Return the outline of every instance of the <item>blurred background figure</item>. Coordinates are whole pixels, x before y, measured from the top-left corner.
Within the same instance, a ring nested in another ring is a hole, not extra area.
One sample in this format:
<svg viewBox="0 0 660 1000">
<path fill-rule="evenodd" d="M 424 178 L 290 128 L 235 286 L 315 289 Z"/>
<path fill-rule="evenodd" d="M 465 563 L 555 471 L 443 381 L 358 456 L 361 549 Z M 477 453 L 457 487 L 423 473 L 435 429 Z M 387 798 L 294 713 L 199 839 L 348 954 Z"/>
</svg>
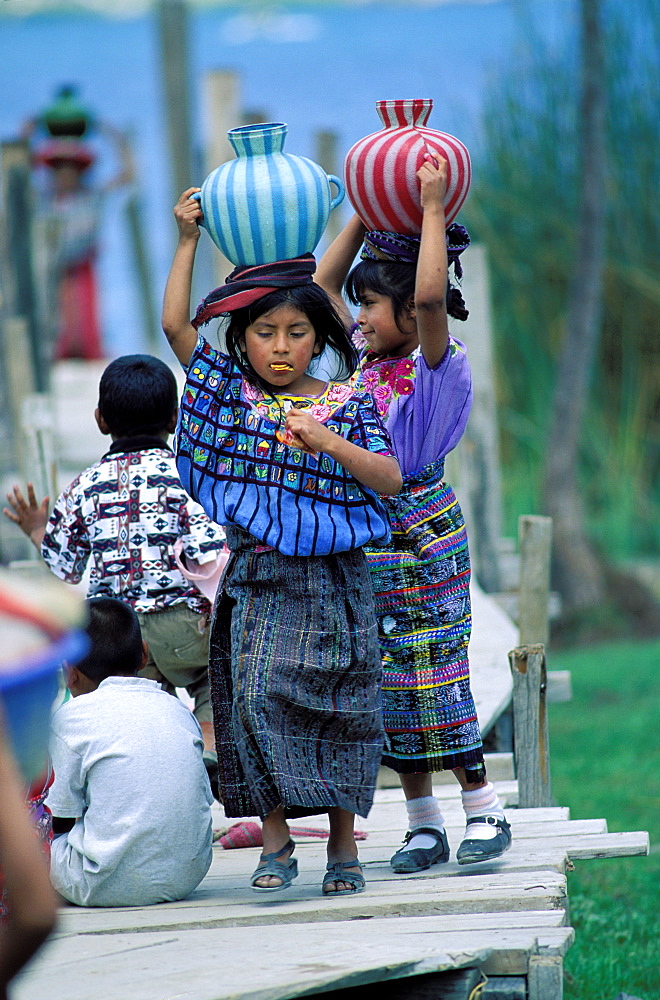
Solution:
<svg viewBox="0 0 660 1000">
<path fill-rule="evenodd" d="M 60 87 L 53 103 L 24 126 L 23 134 L 33 142 L 33 161 L 35 169 L 42 174 L 38 212 L 52 237 L 50 266 L 57 302 L 58 318 L 53 360 L 74 358 L 94 360 L 105 357 L 99 314 L 99 295 L 96 268 L 103 203 L 109 192 L 131 183 L 135 176 L 128 142 L 121 132 L 109 124 L 99 121 L 80 103 L 75 87 L 68 85 Z M 107 141 L 116 157 L 118 169 L 102 183 L 95 182 L 93 169 L 98 153 L 89 141 L 90 133 L 95 133 Z"/>
</svg>

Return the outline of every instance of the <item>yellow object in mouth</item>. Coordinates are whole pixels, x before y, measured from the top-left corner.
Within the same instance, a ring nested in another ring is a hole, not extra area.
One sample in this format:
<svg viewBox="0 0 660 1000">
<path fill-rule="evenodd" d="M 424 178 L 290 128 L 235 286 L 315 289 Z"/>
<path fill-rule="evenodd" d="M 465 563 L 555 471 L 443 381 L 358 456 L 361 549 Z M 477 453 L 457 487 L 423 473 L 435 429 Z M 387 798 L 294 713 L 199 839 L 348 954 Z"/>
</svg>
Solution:
<svg viewBox="0 0 660 1000">
<path fill-rule="evenodd" d="M 292 366 L 288 364 L 281 363 L 279 364 L 272 364 L 269 366 L 272 370 L 277 371 L 291 371 L 293 370 Z"/>
</svg>

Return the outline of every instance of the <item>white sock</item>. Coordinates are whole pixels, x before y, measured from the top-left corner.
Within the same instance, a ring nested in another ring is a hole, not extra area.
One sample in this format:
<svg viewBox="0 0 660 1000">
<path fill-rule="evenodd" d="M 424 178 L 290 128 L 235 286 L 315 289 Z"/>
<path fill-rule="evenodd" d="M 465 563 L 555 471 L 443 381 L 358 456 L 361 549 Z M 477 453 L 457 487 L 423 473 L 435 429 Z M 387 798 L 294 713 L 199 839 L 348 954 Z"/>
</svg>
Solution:
<svg viewBox="0 0 660 1000">
<path fill-rule="evenodd" d="M 437 799 L 433 796 L 426 796 L 406 801 L 409 828 L 412 832 L 421 827 L 428 827 L 436 829 L 441 833 L 444 829 L 444 820 Z M 417 834 L 411 838 L 405 848 L 406 851 L 420 848 L 425 849 L 436 848 L 437 840 L 429 834 Z"/>
<path fill-rule="evenodd" d="M 488 782 L 485 786 L 474 790 L 460 791 L 467 822 L 465 837 L 471 839 L 491 839 L 496 836 L 498 832 L 496 827 L 489 824 L 470 824 L 470 818 L 478 816 L 493 816 L 499 819 L 505 819 L 503 808 L 492 783 Z"/>
</svg>

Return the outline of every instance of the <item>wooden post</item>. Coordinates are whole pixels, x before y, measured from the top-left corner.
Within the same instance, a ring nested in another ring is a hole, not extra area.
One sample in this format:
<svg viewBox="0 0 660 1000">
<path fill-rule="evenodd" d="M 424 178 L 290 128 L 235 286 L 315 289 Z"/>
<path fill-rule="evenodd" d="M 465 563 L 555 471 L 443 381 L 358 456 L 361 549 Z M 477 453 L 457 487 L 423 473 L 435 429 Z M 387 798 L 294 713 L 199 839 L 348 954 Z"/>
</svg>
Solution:
<svg viewBox="0 0 660 1000">
<path fill-rule="evenodd" d="M 544 645 L 519 646 L 508 654 L 513 681 L 514 751 L 520 808 L 544 807 L 552 805 L 546 699 L 547 682 Z"/>
<path fill-rule="evenodd" d="M 563 961 L 561 956 L 545 955 L 534 955 L 529 958 L 528 975 L 528 1000 L 563 1000 Z"/>
<path fill-rule="evenodd" d="M 473 379 L 473 404 L 466 431 L 456 450 L 447 457 L 447 480 L 454 483 L 467 526 L 473 570 L 483 589 L 490 594 L 502 590 L 499 549 L 501 534 L 501 488 L 499 458 L 488 266 L 485 246 L 472 244 L 461 257 L 464 268 L 462 290 L 470 316 L 464 323 L 452 321 L 452 332 L 467 345 Z"/>
<path fill-rule="evenodd" d="M 57 464 L 55 454 L 53 409 L 50 395 L 43 393 L 33 393 L 24 397 L 22 409 L 22 434 L 26 455 L 25 459 L 26 477 L 34 483 L 39 501 L 46 495 L 50 496 L 52 503 L 57 496 Z"/>
<path fill-rule="evenodd" d="M 268 123 L 271 119 L 269 115 L 264 109 L 255 107 L 241 109 L 241 122 L 243 126 L 260 123 Z"/>
<path fill-rule="evenodd" d="M 34 373 L 29 343 L 27 322 L 24 316 L 14 316 L 0 320 L 0 370 L 2 381 L 0 396 L 2 404 L 0 446 L 0 476 L 3 486 L 9 489 L 18 478 L 23 488 L 31 471 L 26 459 L 26 449 L 21 425 L 24 401 L 27 395 L 34 391 Z M 10 559 L 31 558 L 33 548 L 30 541 L 3 517 L 0 533 L 2 537 L 2 555 L 5 560 L 10 552 Z"/>
<path fill-rule="evenodd" d="M 28 480 L 34 482 L 36 491 L 40 499 L 46 494 L 53 496 L 56 489 L 56 467 L 54 437 L 54 424 L 50 394 L 35 392 L 27 333 L 28 325 L 24 316 L 6 318 L 3 323 L 3 361 L 7 386 L 11 432 L 16 466 L 14 471 L 18 471 L 23 487 Z"/>
<path fill-rule="evenodd" d="M 206 176 L 223 163 L 233 158 L 235 154 L 227 135 L 228 131 L 242 124 L 243 120 L 240 110 L 240 77 L 234 70 L 216 70 L 205 73 L 203 84 L 206 141 L 205 145 L 204 162 Z M 212 255 L 212 261 L 207 257 L 208 269 L 212 271 L 214 284 L 222 284 L 227 276 L 235 267 L 207 237 L 202 242 Z"/>
<path fill-rule="evenodd" d="M 137 282 L 145 341 L 148 349 L 158 354 L 162 345 L 162 338 L 160 334 L 160 324 L 155 310 L 147 247 L 143 232 L 143 220 L 141 210 L 141 202 L 136 192 L 132 192 L 127 200 L 125 209 L 128 226 L 129 238 L 133 248 Z"/>
<path fill-rule="evenodd" d="M 193 170 L 192 131 L 190 123 L 190 85 L 188 63 L 188 24 L 185 0 L 158 0 L 157 7 L 161 62 L 165 94 L 165 105 L 173 186 L 172 205 L 183 191 L 193 183 Z"/>
<path fill-rule="evenodd" d="M 35 389 L 34 372 L 30 349 L 27 319 L 23 316 L 9 316 L 2 323 L 2 363 L 7 395 L 9 426 L 13 448 L 13 457 L 16 463 L 15 469 L 23 479 L 30 474 L 21 437 L 24 401 Z"/>
<path fill-rule="evenodd" d="M 25 316 L 27 323 L 26 331 L 30 350 L 35 384 L 38 391 L 45 391 L 48 383 L 48 369 L 43 342 L 40 337 L 32 251 L 32 231 L 33 223 L 30 150 L 27 141 L 10 141 L 1 144 L 1 195 L 5 210 L 5 223 L 6 231 L 4 252 L 10 264 L 8 271 L 9 279 L 6 290 L 9 301 L 8 313 Z"/>
<path fill-rule="evenodd" d="M 315 134 L 316 148 L 315 157 L 319 165 L 329 174 L 340 176 L 342 172 L 338 162 L 337 149 L 338 137 L 334 131 L 320 130 Z M 328 223 L 322 238 L 324 243 L 328 245 L 338 236 L 342 228 L 340 206 L 330 212 Z M 333 198 L 337 190 L 332 184 L 331 190 Z"/>
<path fill-rule="evenodd" d="M 205 73 L 203 81 L 203 101 L 205 121 L 205 136 L 204 165 L 207 173 L 234 157 L 235 153 L 227 135 L 228 130 L 244 124 L 241 111 L 240 78 L 235 70 L 214 70 Z"/>
<path fill-rule="evenodd" d="M 542 644 L 547 647 L 549 634 L 548 619 L 548 610 L 552 529 L 552 519 L 548 517 L 525 515 L 519 518 L 518 526 L 519 530 L 520 574 L 518 607 L 519 644 L 523 646 L 534 644 Z"/>
</svg>

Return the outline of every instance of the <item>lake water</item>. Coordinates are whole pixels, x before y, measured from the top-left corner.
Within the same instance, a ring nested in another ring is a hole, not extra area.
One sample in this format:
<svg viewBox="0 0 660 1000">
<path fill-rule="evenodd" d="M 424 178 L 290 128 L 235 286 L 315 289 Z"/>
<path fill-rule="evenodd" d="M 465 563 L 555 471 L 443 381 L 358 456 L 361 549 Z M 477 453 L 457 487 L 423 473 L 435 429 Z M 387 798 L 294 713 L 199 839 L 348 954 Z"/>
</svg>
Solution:
<svg viewBox="0 0 660 1000">
<path fill-rule="evenodd" d="M 279 4 L 191 7 L 189 14 L 189 51 L 196 152 L 201 156 L 207 132 L 201 101 L 203 77 L 208 70 L 231 69 L 238 72 L 243 109 L 259 109 L 259 118 L 289 123 L 286 151 L 315 158 L 315 135 L 320 129 L 336 132 L 340 158 L 357 139 L 380 128 L 374 102 L 383 98 L 431 97 L 435 103 L 429 125 L 456 134 L 468 145 L 477 166 L 480 137 L 480 112 L 489 86 L 539 40 L 544 47 L 561 47 L 576 30 L 576 0 L 536 0 L 532 2 L 427 2 L 423 3 Z M 4 0 L 0 5 L 0 139 L 15 139 L 23 123 L 49 104 L 61 83 L 77 83 L 82 101 L 101 118 L 131 133 L 136 155 L 142 226 L 147 243 L 154 307 L 158 309 L 177 233 L 171 212 L 173 198 L 164 115 L 160 52 L 155 14 L 140 3 L 116 3 L 116 11 L 133 11 L 133 15 L 110 17 L 89 13 L 31 11 L 29 0 Z M 104 336 L 109 356 L 145 349 L 138 292 L 125 215 L 125 195 L 111 195 L 104 214 L 100 267 Z M 106 152 L 95 169 L 101 180 L 115 165 Z M 351 211 L 347 201 L 338 211 L 345 220 Z M 201 183 L 201 177 L 190 177 L 190 183 Z"/>
</svg>

